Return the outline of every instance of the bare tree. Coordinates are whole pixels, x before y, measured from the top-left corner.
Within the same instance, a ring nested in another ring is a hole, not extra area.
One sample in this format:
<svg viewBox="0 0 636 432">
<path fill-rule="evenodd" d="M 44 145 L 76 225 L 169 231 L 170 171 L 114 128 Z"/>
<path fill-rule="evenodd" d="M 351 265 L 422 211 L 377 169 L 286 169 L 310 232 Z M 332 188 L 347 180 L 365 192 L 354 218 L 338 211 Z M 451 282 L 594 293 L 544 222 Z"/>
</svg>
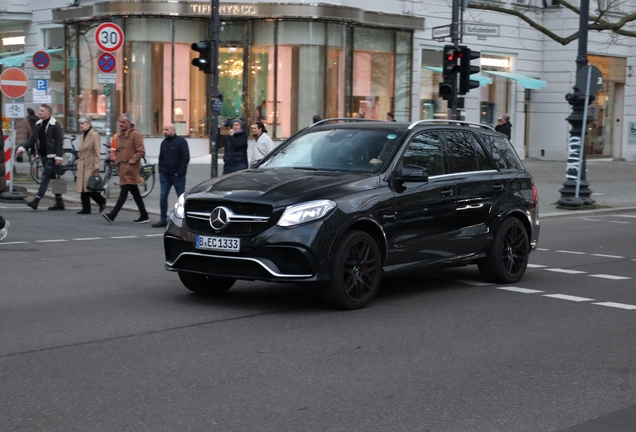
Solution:
<svg viewBox="0 0 636 432">
<path fill-rule="evenodd" d="M 619 15 L 614 12 L 622 5 L 629 2 L 626 0 L 596 0 L 598 14 L 590 14 L 589 19 L 589 30 L 601 32 L 606 31 L 611 32 L 615 35 L 632 37 L 636 37 L 636 31 L 625 30 L 624 27 L 629 23 L 636 21 L 636 12 L 625 14 L 619 19 L 615 21 L 611 21 L 611 17 Z M 557 42 L 565 46 L 578 38 L 578 31 L 566 37 L 562 37 L 530 18 L 526 12 L 533 8 L 519 4 L 509 5 L 502 3 L 485 0 L 472 0 L 467 6 L 472 9 L 477 9 L 502 13 L 514 16 L 525 22 L 531 27 L 537 30 Z M 551 0 L 552 5 L 560 5 L 568 9 L 579 15 L 581 10 L 565 0 Z M 546 7 L 546 0 L 538 0 L 543 2 L 543 6 Z"/>
</svg>

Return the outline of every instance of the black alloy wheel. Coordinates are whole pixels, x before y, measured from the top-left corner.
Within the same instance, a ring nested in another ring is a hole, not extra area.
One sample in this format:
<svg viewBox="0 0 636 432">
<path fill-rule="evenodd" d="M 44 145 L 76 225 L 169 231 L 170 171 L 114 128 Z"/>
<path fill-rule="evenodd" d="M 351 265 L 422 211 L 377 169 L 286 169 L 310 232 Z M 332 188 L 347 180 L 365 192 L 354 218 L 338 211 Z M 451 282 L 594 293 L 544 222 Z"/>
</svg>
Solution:
<svg viewBox="0 0 636 432">
<path fill-rule="evenodd" d="M 192 273 L 182 272 L 178 272 L 178 276 L 185 287 L 194 293 L 206 295 L 218 295 L 226 292 L 233 286 L 237 279 L 229 278 L 215 277 Z"/>
<path fill-rule="evenodd" d="M 324 292 L 327 300 L 336 307 L 344 309 L 359 309 L 367 305 L 377 292 L 380 283 L 382 267 L 381 259 L 378 247 L 372 237 L 366 233 L 359 231 L 351 231 L 344 236 L 338 245 L 332 263 L 331 282 Z"/>
<path fill-rule="evenodd" d="M 527 231 L 521 221 L 512 216 L 504 221 L 496 233 L 492 243 L 488 251 L 488 256 L 477 264 L 481 274 L 487 281 L 498 283 L 512 283 L 518 281 L 524 274 L 526 270 L 529 258 L 530 249 Z"/>
</svg>

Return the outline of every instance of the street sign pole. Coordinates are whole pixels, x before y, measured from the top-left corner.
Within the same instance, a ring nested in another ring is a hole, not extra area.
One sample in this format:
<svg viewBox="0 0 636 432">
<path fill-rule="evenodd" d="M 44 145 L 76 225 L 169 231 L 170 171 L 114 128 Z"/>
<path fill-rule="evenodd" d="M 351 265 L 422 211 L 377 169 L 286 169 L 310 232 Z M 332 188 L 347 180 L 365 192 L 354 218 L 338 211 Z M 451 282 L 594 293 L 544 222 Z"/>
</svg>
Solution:
<svg viewBox="0 0 636 432">
<path fill-rule="evenodd" d="M 452 43 L 455 48 L 459 50 L 459 45 L 461 38 L 461 29 L 459 21 L 461 3 L 460 0 L 452 0 L 452 14 L 451 33 Z M 454 120 L 459 120 L 458 105 L 458 74 L 454 74 L 455 84 L 453 87 L 453 96 L 451 100 L 451 118 Z"/>
<path fill-rule="evenodd" d="M 218 73 L 218 54 L 220 25 L 219 14 L 219 0 L 210 0 L 211 7 L 210 8 L 211 12 L 209 34 L 209 38 L 212 42 L 210 53 L 210 62 L 212 69 L 211 86 L 209 90 L 210 96 L 208 115 L 210 119 L 209 124 L 209 140 L 211 159 L 211 178 L 218 177 L 218 117 L 220 110 L 219 90 Z"/>
</svg>

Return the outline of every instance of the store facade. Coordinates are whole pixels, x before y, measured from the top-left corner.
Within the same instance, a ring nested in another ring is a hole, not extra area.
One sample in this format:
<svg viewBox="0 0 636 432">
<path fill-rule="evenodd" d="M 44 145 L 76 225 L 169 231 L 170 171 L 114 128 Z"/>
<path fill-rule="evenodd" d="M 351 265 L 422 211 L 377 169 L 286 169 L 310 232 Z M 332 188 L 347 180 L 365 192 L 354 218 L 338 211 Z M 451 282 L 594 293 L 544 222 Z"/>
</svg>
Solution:
<svg viewBox="0 0 636 432">
<path fill-rule="evenodd" d="M 240 118 L 248 122 L 263 121 L 274 139 L 282 139 L 311 124 L 313 116 L 385 118 L 386 112 L 393 111 L 399 120 L 410 120 L 412 47 L 413 31 L 425 27 L 423 18 L 383 14 L 336 6 L 253 4 L 223 4 L 220 11 L 223 24 L 219 49 L 219 89 L 223 95 L 220 116 L 224 119 Z M 174 122 L 179 134 L 193 138 L 207 138 L 208 77 L 190 64 L 198 54 L 190 49 L 191 43 L 208 39 L 209 4 L 137 2 L 107 2 L 90 6 L 58 9 L 53 11 L 54 21 L 64 24 L 67 66 L 65 76 L 65 125 L 68 132 L 76 132 L 78 116 L 90 116 L 98 127 L 106 121 L 104 86 L 98 83 L 97 59 L 101 53 L 94 41 L 95 30 L 107 17 L 123 29 L 126 43 L 116 54 L 117 83 L 112 86 L 112 105 L 114 113 L 129 112 L 138 128 L 145 136 L 160 136 L 163 123 Z"/>
</svg>

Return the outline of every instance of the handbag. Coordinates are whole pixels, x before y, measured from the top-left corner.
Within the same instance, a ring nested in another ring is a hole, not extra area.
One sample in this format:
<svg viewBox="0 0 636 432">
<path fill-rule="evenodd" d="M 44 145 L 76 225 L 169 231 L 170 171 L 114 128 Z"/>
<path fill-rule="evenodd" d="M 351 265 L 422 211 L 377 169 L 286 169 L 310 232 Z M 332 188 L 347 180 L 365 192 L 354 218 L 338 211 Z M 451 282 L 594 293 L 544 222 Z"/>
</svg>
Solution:
<svg viewBox="0 0 636 432">
<path fill-rule="evenodd" d="M 65 180 L 61 177 L 60 172 L 60 168 L 56 166 L 56 178 L 51 179 L 50 184 L 51 188 L 51 192 L 56 195 L 66 194 L 67 190 L 67 184 Z"/>
<path fill-rule="evenodd" d="M 102 177 L 96 172 L 94 172 L 90 177 L 88 181 L 87 188 L 89 190 L 97 192 L 100 192 L 104 190 L 104 181 Z"/>
</svg>

